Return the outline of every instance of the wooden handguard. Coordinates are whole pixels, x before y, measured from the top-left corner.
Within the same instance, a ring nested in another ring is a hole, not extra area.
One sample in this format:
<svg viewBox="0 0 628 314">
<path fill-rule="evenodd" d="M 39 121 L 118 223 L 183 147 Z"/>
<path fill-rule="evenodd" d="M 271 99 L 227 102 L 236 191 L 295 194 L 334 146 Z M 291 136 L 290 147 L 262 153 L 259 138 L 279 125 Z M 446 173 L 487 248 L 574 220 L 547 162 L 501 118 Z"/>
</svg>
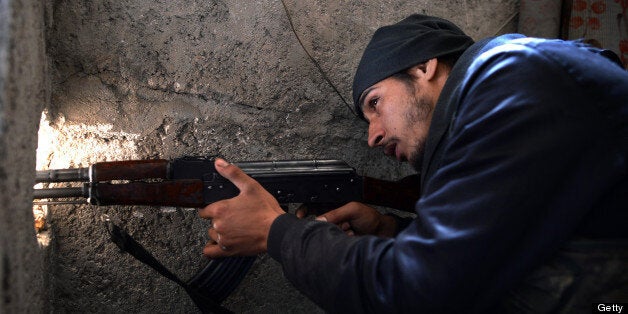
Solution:
<svg viewBox="0 0 628 314">
<path fill-rule="evenodd" d="M 90 198 L 88 202 L 94 205 L 136 205 L 188 207 L 196 208 L 205 206 L 203 195 L 203 181 L 190 179 L 147 183 L 148 182 L 132 182 L 124 184 L 98 183 L 91 184 Z"/>
<path fill-rule="evenodd" d="M 116 180 L 134 180 L 157 179 L 166 179 L 168 175 L 168 169 L 169 161 L 161 159 L 147 160 L 135 160 L 123 161 L 101 162 L 92 165 L 91 170 L 91 182 L 98 182 Z"/>
</svg>

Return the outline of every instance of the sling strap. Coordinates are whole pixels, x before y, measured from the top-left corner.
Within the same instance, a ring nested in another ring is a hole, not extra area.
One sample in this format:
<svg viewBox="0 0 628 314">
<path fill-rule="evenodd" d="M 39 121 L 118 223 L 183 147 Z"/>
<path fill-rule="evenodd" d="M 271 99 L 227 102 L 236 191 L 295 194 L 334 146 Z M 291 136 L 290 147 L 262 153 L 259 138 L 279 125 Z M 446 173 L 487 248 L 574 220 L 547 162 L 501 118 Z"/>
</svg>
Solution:
<svg viewBox="0 0 628 314">
<path fill-rule="evenodd" d="M 128 253 L 143 263 L 149 266 L 166 278 L 176 283 L 185 290 L 198 308 L 203 313 L 233 313 L 220 305 L 238 285 L 243 279 L 255 260 L 255 257 L 232 257 L 210 260 L 204 268 L 189 280 L 186 282 L 182 280 L 168 269 L 161 263 L 140 244 L 136 241 L 124 230 L 112 222 L 106 215 L 103 219 L 106 229 L 110 236 L 112 241 L 124 252 Z"/>
</svg>

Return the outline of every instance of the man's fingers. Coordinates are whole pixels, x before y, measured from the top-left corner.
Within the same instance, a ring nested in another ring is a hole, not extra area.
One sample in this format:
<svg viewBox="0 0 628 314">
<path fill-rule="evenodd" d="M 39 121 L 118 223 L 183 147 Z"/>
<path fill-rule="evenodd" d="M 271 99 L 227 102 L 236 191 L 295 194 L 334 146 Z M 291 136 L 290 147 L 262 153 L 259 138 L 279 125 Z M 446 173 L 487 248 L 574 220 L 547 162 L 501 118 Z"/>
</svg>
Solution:
<svg viewBox="0 0 628 314">
<path fill-rule="evenodd" d="M 360 204 L 358 203 L 352 202 L 345 205 L 334 210 L 328 212 L 316 218 L 321 221 L 323 217 L 327 222 L 337 224 L 343 222 L 349 221 L 355 217 L 356 213 L 355 209 L 357 208 L 356 204 Z"/>
<path fill-rule="evenodd" d="M 206 219 L 212 219 L 212 224 L 215 229 L 215 223 L 214 218 L 220 217 L 229 210 L 230 203 L 230 199 L 225 199 L 210 204 L 198 210 L 199 217 Z"/>
<path fill-rule="evenodd" d="M 229 247 L 227 241 L 225 241 L 221 234 L 217 232 L 214 228 L 209 228 L 208 233 L 210 239 L 205 246 L 203 250 L 203 254 L 211 258 L 229 256 L 233 254 L 233 252 L 229 252 Z"/>
<path fill-rule="evenodd" d="M 197 212 L 200 218 L 208 219 L 212 219 L 212 217 L 210 214 L 211 208 L 208 208 L 212 205 L 209 205 L 205 207 L 198 210 Z"/>
<path fill-rule="evenodd" d="M 233 255 L 233 253 L 228 250 L 224 250 L 221 246 L 222 245 L 209 243 L 203 248 L 203 255 L 210 258 L 214 258 L 225 257 Z"/>
<path fill-rule="evenodd" d="M 211 228 L 209 229 L 208 230 L 208 234 L 210 238 L 210 242 L 218 243 L 218 233 L 215 229 Z"/>
<path fill-rule="evenodd" d="M 251 184 L 257 182 L 245 173 L 238 167 L 234 165 L 229 163 L 223 159 L 219 158 L 216 158 L 215 163 L 215 167 L 218 173 L 230 181 L 241 191 L 245 190 L 246 187 Z"/>
<path fill-rule="evenodd" d="M 340 228 L 344 231 L 350 230 L 351 226 L 348 222 L 344 222 L 340 224 Z"/>
<path fill-rule="evenodd" d="M 298 218 L 304 218 L 308 213 L 308 207 L 306 204 L 302 204 L 297 208 L 295 213 Z"/>
</svg>

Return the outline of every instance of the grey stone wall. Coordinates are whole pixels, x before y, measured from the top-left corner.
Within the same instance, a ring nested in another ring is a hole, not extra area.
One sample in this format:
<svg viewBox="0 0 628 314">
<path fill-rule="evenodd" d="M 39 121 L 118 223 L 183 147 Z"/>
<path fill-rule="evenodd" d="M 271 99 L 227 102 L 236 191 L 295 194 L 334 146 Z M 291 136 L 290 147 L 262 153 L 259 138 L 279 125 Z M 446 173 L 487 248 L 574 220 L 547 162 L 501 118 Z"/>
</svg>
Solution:
<svg viewBox="0 0 628 314">
<path fill-rule="evenodd" d="M 383 157 L 381 151 L 368 149 L 366 142 L 366 124 L 355 118 L 350 109 L 351 79 L 363 48 L 376 28 L 417 12 L 450 18 L 476 39 L 512 30 L 518 2 L 514 0 L 398 1 L 241 1 L 233 0 L 203 1 L 57 0 L 49 2 L 45 15 L 47 56 L 50 64 L 51 97 L 41 121 L 37 166 L 41 168 L 75 167 L 106 160 L 142 158 L 173 158 L 186 155 L 218 155 L 233 160 L 335 158 L 345 160 L 363 174 L 385 178 L 397 178 L 409 173 L 409 169 Z M 109 240 L 100 219 L 104 213 L 125 228 L 167 266 L 183 278 L 191 277 L 204 264 L 201 249 L 207 239 L 205 222 L 198 219 L 195 210 L 181 208 L 141 207 L 44 206 L 38 209 L 47 223 L 39 229 L 46 255 L 50 261 L 47 271 L 52 312 L 194 312 L 195 308 L 183 290 L 127 255 L 121 253 Z M 279 264 L 263 254 L 238 289 L 223 305 L 237 312 L 320 312 L 318 308 L 297 292 L 283 278 Z M 31 161 L 11 171 L 27 173 L 32 167 L 32 133 L 40 113 L 20 111 L 27 123 L 12 132 L 30 134 L 21 154 Z M 16 121 L 17 116 L 4 113 L 2 122 Z M 23 204 L 28 195 L 24 191 L 16 193 Z M 4 171 L 10 158 L 2 156 Z M 25 178 L 18 186 L 29 186 Z"/>
<path fill-rule="evenodd" d="M 43 5 L 37 1 L 20 1 L 0 0 L 0 313 L 40 313 L 45 307 L 45 297 L 43 269 L 43 256 L 37 244 L 33 223 L 33 218 L 31 201 L 32 193 L 31 187 L 34 179 L 35 153 L 39 115 L 46 100 L 46 67 L 44 53 L 44 40 Z"/>
</svg>

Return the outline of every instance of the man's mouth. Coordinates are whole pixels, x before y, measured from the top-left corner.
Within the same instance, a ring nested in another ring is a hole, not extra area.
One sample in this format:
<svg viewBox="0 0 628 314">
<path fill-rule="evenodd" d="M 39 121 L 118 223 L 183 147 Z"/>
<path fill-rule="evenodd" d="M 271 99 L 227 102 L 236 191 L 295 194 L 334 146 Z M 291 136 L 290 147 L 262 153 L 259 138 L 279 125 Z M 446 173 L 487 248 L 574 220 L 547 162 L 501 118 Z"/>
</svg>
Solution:
<svg viewBox="0 0 628 314">
<path fill-rule="evenodd" d="M 385 155 L 390 156 L 394 156 L 399 161 L 404 161 L 405 159 L 405 157 L 403 157 L 401 151 L 398 150 L 398 148 L 397 144 L 393 143 L 391 143 L 385 146 L 385 152 L 384 150 Z"/>
<path fill-rule="evenodd" d="M 384 151 L 385 155 L 390 156 L 396 155 L 396 144 L 390 143 L 385 146 Z"/>
</svg>

